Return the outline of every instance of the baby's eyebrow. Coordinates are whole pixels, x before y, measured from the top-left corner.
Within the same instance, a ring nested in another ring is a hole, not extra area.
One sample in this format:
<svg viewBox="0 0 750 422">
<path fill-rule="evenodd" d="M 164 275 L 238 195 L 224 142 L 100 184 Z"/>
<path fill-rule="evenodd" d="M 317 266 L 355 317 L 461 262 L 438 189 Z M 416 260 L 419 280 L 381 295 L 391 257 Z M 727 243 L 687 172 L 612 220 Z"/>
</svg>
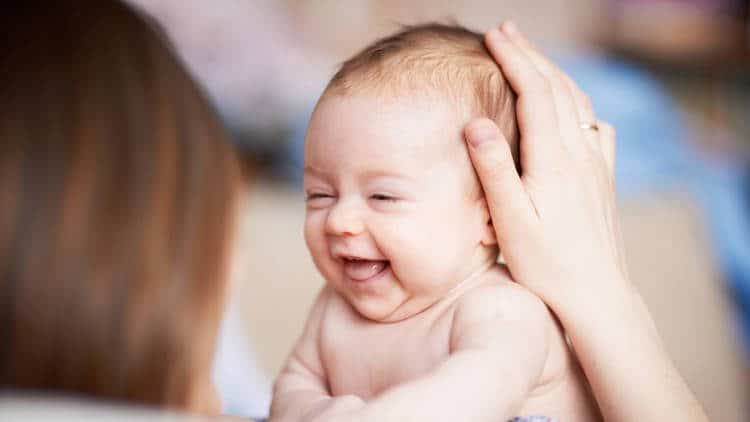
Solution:
<svg viewBox="0 0 750 422">
<path fill-rule="evenodd" d="M 305 173 L 312 173 L 316 175 L 320 175 L 321 176 L 326 174 L 325 172 L 310 165 L 305 165 L 303 170 L 304 170 Z"/>
<path fill-rule="evenodd" d="M 403 173 L 395 171 L 388 171 L 386 170 L 378 169 L 376 170 L 370 170 L 363 173 L 362 176 L 367 179 L 388 178 L 404 180 L 410 180 L 411 177 Z"/>
</svg>

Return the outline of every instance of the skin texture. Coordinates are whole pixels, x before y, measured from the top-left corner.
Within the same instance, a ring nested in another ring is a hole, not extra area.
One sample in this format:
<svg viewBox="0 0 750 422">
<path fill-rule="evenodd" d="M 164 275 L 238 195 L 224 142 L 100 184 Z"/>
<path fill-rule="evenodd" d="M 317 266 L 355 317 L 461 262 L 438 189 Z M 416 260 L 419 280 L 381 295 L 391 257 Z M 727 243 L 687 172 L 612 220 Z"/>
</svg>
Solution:
<svg viewBox="0 0 750 422">
<path fill-rule="evenodd" d="M 413 96 L 396 101 L 373 95 L 360 94 L 348 97 L 324 97 L 313 114 L 306 143 L 305 191 L 308 198 L 305 237 L 315 264 L 328 282 L 316 301 L 303 334 L 276 383 L 271 418 L 276 421 L 322 420 L 505 420 L 520 414 L 545 414 L 561 420 L 595 421 L 600 418 L 556 320 L 538 298 L 511 280 L 506 270 L 496 264 L 495 235 L 461 135 L 461 115 L 444 101 Z M 348 270 L 352 258 L 377 261 L 375 275 L 362 282 Z"/>
<path fill-rule="evenodd" d="M 667 355 L 644 303 L 628 279 L 617 223 L 613 181 L 615 139 L 613 127 L 596 119 L 590 101 L 570 79 L 528 42 L 511 22 L 486 33 L 486 44 L 518 95 L 517 114 L 521 131 L 521 176 L 517 172 L 503 136 L 491 120 L 479 119 L 470 123 L 465 130 L 470 155 L 487 197 L 498 240 L 513 279 L 542 298 L 560 319 L 576 351 L 604 417 L 607 421 L 662 420 L 704 421 L 708 418 Z M 599 131 L 580 129 L 580 122 L 598 122 Z"/>
<path fill-rule="evenodd" d="M 305 238 L 316 266 L 331 285 L 367 318 L 383 322 L 394 322 L 417 314 L 443 296 L 460 281 L 467 278 L 493 259 L 488 245 L 495 243 L 484 201 L 479 194 L 469 159 L 461 139 L 460 124 L 454 112 L 444 103 L 418 99 L 402 102 L 383 100 L 373 96 L 362 95 L 351 97 L 327 97 L 319 104 L 311 121 L 306 144 L 305 188 L 307 199 Z M 357 283 L 347 278 L 341 262 L 344 256 L 389 261 L 384 283 Z M 466 224 L 444 224 L 445 221 L 464 221 Z"/>
</svg>

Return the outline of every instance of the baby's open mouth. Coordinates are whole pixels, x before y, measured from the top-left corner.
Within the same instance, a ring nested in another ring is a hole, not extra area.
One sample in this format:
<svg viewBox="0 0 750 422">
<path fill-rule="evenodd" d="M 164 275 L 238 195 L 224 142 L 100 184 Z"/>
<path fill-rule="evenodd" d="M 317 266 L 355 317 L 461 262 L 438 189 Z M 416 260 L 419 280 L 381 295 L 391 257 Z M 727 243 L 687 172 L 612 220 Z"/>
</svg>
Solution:
<svg viewBox="0 0 750 422">
<path fill-rule="evenodd" d="M 344 271 L 347 277 L 358 282 L 362 282 L 371 280 L 386 271 L 389 266 L 389 261 L 383 260 L 371 260 L 356 258 L 350 258 L 342 258 Z"/>
</svg>

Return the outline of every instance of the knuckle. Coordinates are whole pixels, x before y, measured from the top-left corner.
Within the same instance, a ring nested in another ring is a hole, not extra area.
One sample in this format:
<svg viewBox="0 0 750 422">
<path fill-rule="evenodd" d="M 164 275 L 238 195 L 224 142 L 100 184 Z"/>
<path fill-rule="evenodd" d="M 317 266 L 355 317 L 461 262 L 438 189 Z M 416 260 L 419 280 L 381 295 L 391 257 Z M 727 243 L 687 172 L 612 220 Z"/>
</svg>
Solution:
<svg viewBox="0 0 750 422">
<path fill-rule="evenodd" d="M 496 160 L 493 166 L 489 166 L 485 171 L 486 176 L 490 178 L 490 180 L 495 181 L 499 181 L 507 177 L 511 172 L 515 172 L 515 165 L 513 161 L 506 158 L 501 158 Z"/>
<path fill-rule="evenodd" d="M 511 171 L 515 171 L 515 163 L 512 156 L 509 145 L 505 141 L 496 143 L 474 162 L 477 171 L 482 180 L 493 181 L 499 178 L 506 177 L 507 173 Z"/>
<path fill-rule="evenodd" d="M 504 173 L 515 172 L 516 168 L 515 162 L 511 154 L 509 146 L 506 144 L 499 148 L 497 152 L 495 170 L 504 174 Z"/>
</svg>

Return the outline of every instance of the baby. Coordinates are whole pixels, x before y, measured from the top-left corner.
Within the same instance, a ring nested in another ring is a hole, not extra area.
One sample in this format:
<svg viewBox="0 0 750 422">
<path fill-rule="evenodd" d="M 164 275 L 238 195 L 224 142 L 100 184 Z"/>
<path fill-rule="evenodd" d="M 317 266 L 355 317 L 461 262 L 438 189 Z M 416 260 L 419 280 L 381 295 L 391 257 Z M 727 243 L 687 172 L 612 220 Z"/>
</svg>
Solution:
<svg viewBox="0 0 750 422">
<path fill-rule="evenodd" d="M 277 421 L 319 420 L 504 421 L 516 416 L 543 416 L 537 420 L 590 421 L 602 419 L 557 321 L 538 298 L 511 280 L 507 271 L 497 263 L 499 253 L 488 209 L 463 141 L 462 127 L 473 117 L 486 116 L 500 124 L 517 157 L 518 135 L 514 109 L 515 97 L 484 45 L 481 35 L 456 26 L 431 24 L 411 27 L 370 46 L 343 64 L 324 92 L 311 118 L 306 140 L 304 185 L 307 201 L 305 239 L 316 266 L 328 282 L 316 300 L 304 330 L 275 385 L 271 419 Z"/>
</svg>

